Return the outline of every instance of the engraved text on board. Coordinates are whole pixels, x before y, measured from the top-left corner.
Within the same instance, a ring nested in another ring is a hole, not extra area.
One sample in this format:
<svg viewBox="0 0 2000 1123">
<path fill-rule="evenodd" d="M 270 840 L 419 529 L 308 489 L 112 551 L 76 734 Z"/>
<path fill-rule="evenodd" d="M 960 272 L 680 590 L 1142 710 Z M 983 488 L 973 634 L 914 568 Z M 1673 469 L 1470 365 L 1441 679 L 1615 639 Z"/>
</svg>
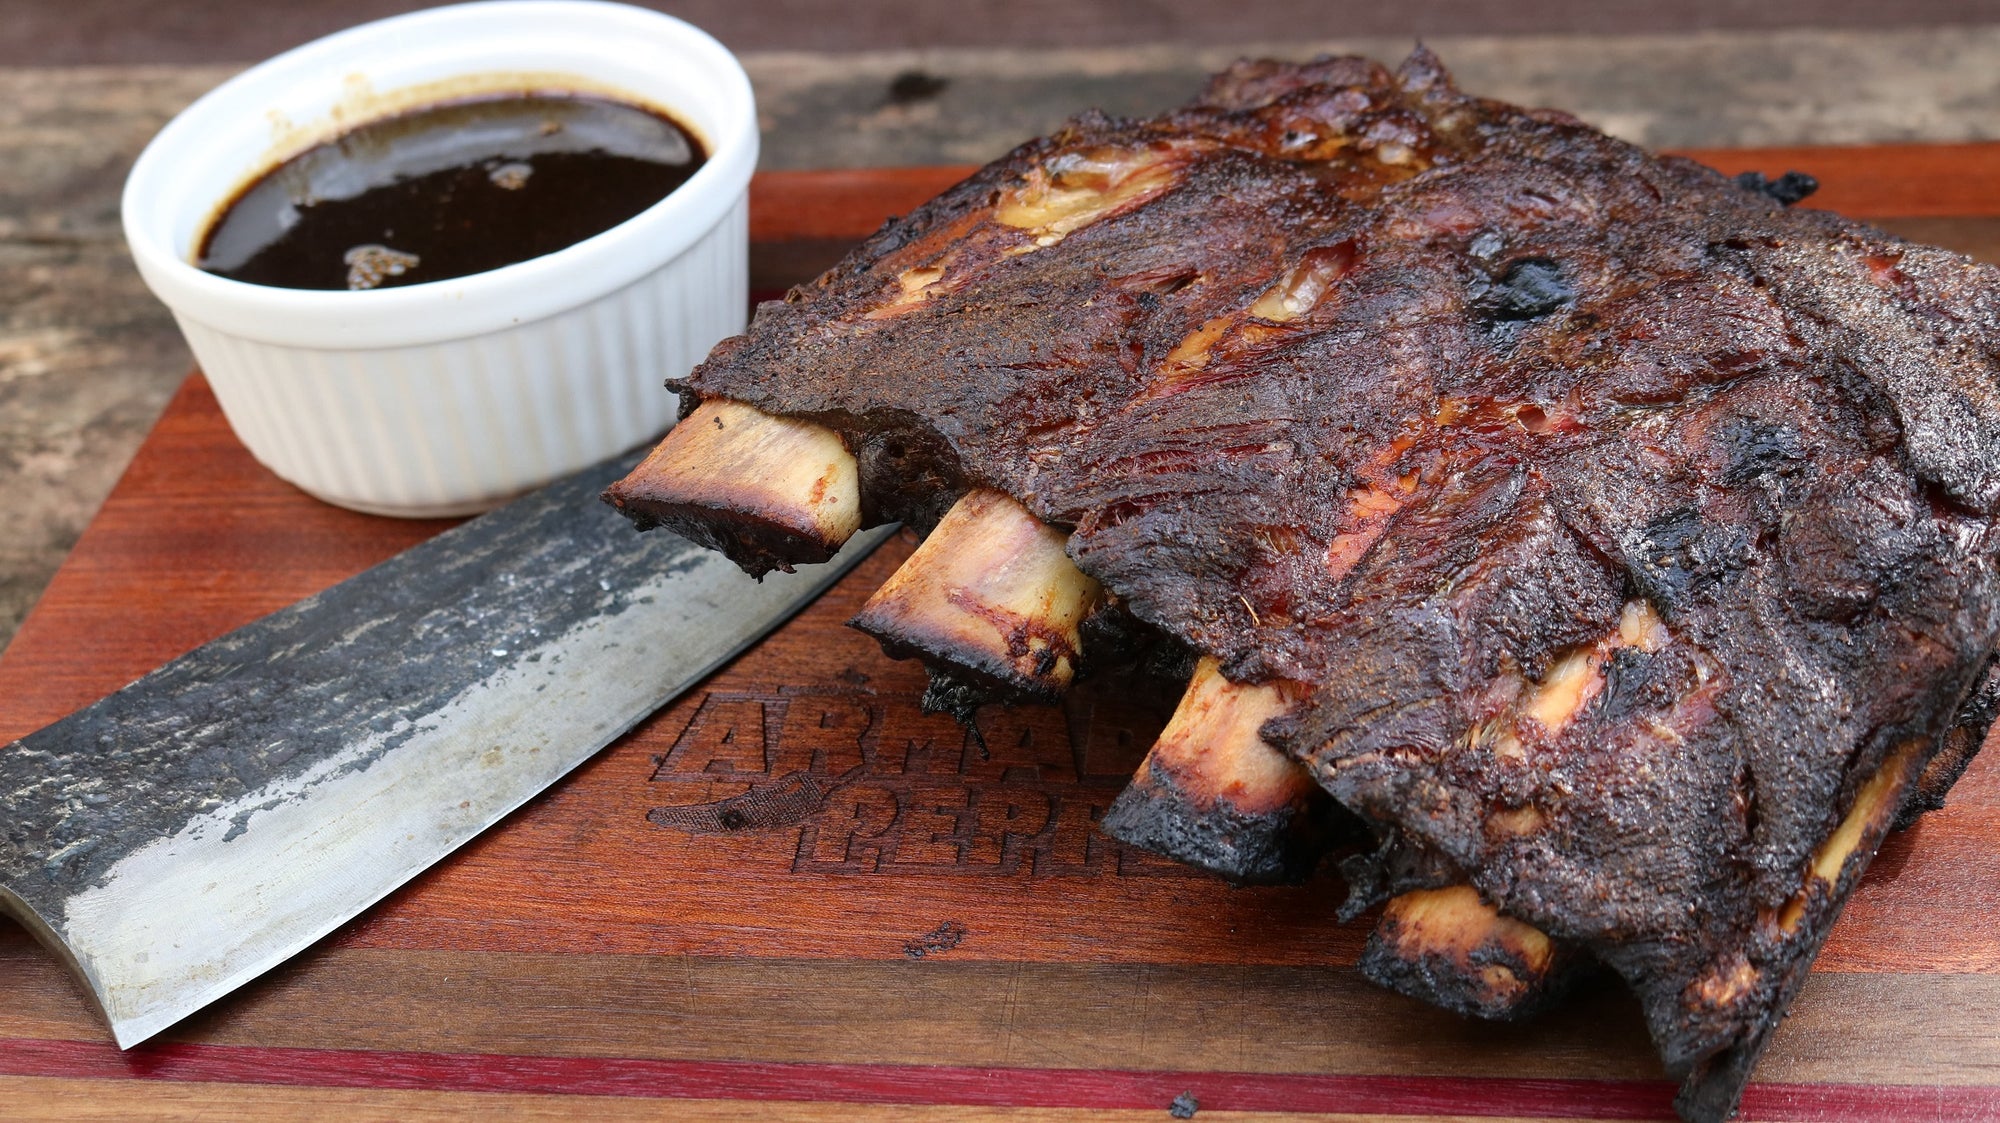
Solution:
<svg viewBox="0 0 2000 1123">
<path fill-rule="evenodd" d="M 1161 724 L 1160 708 L 1114 688 L 1075 691 L 1063 706 L 983 707 L 973 728 L 919 709 L 914 698 L 856 688 L 790 688 L 764 692 L 714 691 L 703 697 L 667 752 L 657 756 L 651 778 L 657 803 L 647 818 L 661 828 L 697 835 L 753 833 L 771 838 L 774 854 L 800 873 L 882 874 L 913 873 L 1031 877 L 1189 875 L 1180 867 L 1117 843 L 1099 832 L 1095 824 L 1131 776 Z"/>
</svg>

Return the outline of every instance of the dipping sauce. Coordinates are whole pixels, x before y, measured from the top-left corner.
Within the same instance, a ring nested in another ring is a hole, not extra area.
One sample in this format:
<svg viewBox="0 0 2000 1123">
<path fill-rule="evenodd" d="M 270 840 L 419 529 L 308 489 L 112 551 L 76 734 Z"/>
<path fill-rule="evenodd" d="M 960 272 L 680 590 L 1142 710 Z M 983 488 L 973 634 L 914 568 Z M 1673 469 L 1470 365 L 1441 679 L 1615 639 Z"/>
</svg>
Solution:
<svg viewBox="0 0 2000 1123">
<path fill-rule="evenodd" d="M 292 158 L 256 180 L 226 206 L 200 243 L 196 265 L 209 272 L 253 284 L 300 289 L 364 289 L 431 282 L 479 273 L 552 253 L 609 229 L 655 204 L 693 175 L 707 158 L 698 140 L 676 122 L 650 109 L 584 94 L 513 94 L 445 103 L 368 123 Z"/>
</svg>

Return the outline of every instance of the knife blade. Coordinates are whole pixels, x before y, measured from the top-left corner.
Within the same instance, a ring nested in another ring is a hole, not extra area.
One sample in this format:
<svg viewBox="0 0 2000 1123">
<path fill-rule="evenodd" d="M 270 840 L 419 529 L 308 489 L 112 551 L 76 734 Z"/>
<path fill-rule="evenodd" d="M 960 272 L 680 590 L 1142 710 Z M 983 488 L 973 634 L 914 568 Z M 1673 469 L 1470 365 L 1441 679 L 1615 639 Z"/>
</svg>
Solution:
<svg viewBox="0 0 2000 1123">
<path fill-rule="evenodd" d="M 636 462 L 635 456 L 610 460 L 461 525 L 337 585 L 189 652 L 119 691 L 0 750 L 0 909 L 17 917 L 83 981 L 122 1049 L 139 1043 L 289 958 L 501 819 L 804 606 L 881 543 L 893 527 L 857 535 L 832 562 L 754 581 L 720 555 L 661 530 L 641 536 L 595 496 Z"/>
</svg>

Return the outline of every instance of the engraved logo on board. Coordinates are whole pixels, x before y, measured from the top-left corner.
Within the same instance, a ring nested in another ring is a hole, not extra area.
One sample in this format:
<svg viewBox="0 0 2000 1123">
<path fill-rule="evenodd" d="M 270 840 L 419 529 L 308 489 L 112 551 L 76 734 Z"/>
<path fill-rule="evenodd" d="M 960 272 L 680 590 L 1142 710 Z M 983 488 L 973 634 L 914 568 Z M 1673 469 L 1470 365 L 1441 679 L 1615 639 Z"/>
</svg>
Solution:
<svg viewBox="0 0 2000 1123">
<path fill-rule="evenodd" d="M 1089 876 L 1192 876 L 1186 868 L 1118 843 L 1101 833 L 1095 824 L 1126 784 L 1160 727 L 1162 714 L 1111 689 L 1073 691 L 1062 707 L 983 707 L 973 730 L 944 715 L 924 714 L 912 699 L 857 688 L 784 688 L 773 692 L 714 691 L 704 696 L 650 776 L 660 803 L 647 816 L 657 826 L 693 835 L 769 835 L 797 873 L 912 873 L 1036 877 Z"/>
</svg>

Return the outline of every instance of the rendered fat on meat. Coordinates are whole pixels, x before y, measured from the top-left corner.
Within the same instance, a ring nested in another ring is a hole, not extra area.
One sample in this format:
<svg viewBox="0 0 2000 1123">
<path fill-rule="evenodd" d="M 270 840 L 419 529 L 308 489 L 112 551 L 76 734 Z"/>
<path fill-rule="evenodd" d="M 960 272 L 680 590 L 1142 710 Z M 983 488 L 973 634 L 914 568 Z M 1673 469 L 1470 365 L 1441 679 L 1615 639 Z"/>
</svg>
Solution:
<svg viewBox="0 0 2000 1123">
<path fill-rule="evenodd" d="M 1372 847 L 1347 859 L 1348 913 L 1399 897 L 1377 945 L 1474 954 L 1488 937 L 1403 938 L 1515 921 L 1561 952 L 1602 961 L 1633 987 L 1689 1119 L 1725 1118 L 1847 895 L 1895 820 L 1935 804 L 1980 741 L 1994 709 L 1981 686 L 2000 626 L 1994 519 L 2000 500 L 2000 278 L 1993 269 L 1774 198 L 1771 189 L 1614 141 L 1566 116 L 1470 98 L 1421 50 L 1394 73 L 1361 59 L 1238 63 L 1192 105 L 1143 122 L 1088 115 L 1017 150 L 873 237 L 833 270 L 772 305 L 675 388 L 836 432 L 857 463 L 861 521 L 933 525 L 967 492 L 999 492 L 1066 538 L 1065 552 L 1119 613 L 1206 658 L 1233 684 L 1300 684 L 1258 734 L 1368 827 Z M 1536 940 L 1497 925 L 1531 975 Z"/>
</svg>

